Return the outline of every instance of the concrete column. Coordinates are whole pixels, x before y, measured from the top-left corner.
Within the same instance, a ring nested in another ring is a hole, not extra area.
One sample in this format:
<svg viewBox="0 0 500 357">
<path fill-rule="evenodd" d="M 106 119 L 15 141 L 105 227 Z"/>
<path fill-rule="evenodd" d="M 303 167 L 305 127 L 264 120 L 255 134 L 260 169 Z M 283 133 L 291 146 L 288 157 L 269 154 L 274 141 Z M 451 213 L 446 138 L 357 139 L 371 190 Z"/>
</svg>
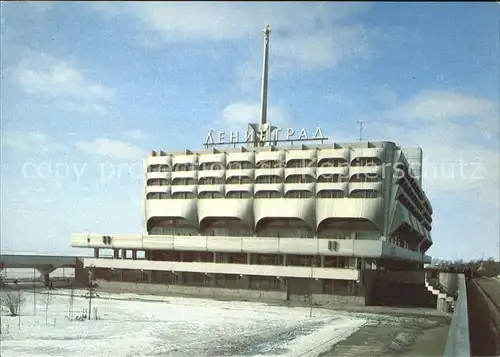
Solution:
<svg viewBox="0 0 500 357">
<path fill-rule="evenodd" d="M 132 259 L 135 260 L 137 259 L 137 250 L 133 249 L 135 250 L 132 250 Z"/>
<path fill-rule="evenodd" d="M 287 266 L 287 256 L 285 255 L 283 255 L 283 265 L 286 266 Z"/>
<path fill-rule="evenodd" d="M 184 253 L 182 250 L 180 253 L 180 261 L 183 262 L 184 260 Z"/>
<path fill-rule="evenodd" d="M 118 259 L 119 257 L 119 250 L 117 249 L 113 249 L 113 255 L 114 259 Z"/>
<path fill-rule="evenodd" d="M 251 253 L 247 253 L 247 264 L 251 264 Z"/>
<path fill-rule="evenodd" d="M 127 251 L 126 249 L 122 249 L 121 252 L 121 257 L 122 259 L 126 259 L 127 257 Z"/>
<path fill-rule="evenodd" d="M 217 261 L 217 253 L 215 252 L 213 252 L 213 262 L 216 263 Z"/>
<path fill-rule="evenodd" d="M 50 278 L 48 273 L 46 273 L 43 275 L 45 287 L 46 285 L 47 287 L 50 286 Z"/>
<path fill-rule="evenodd" d="M 250 287 L 250 276 L 246 275 L 244 275 L 240 277 L 240 283 L 241 289 L 249 289 Z"/>
<path fill-rule="evenodd" d="M 325 261 L 325 256 L 320 256 L 320 266 L 323 267 L 324 267 Z"/>
<path fill-rule="evenodd" d="M 94 248 L 94 256 L 95 258 L 99 258 L 99 250 L 98 248 Z"/>
<path fill-rule="evenodd" d="M 438 298 L 437 301 L 437 311 L 440 312 L 449 312 L 449 307 L 448 303 L 447 303 L 445 298 Z"/>
</svg>

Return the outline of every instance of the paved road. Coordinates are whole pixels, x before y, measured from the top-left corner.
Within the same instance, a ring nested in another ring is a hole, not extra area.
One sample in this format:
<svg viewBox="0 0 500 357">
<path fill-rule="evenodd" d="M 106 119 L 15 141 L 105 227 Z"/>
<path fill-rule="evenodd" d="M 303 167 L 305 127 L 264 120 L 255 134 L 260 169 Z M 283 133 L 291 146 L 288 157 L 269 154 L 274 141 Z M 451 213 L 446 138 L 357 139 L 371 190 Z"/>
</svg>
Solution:
<svg viewBox="0 0 500 357">
<path fill-rule="evenodd" d="M 467 286 L 470 342 L 471 348 L 471 355 L 476 356 L 485 356 L 500 355 L 500 279 L 496 278 L 477 278 L 468 282 Z"/>
<path fill-rule="evenodd" d="M 485 295 L 487 296 L 491 303 L 496 308 L 496 312 L 500 314 L 500 278 L 480 278 L 475 280 Z"/>
</svg>

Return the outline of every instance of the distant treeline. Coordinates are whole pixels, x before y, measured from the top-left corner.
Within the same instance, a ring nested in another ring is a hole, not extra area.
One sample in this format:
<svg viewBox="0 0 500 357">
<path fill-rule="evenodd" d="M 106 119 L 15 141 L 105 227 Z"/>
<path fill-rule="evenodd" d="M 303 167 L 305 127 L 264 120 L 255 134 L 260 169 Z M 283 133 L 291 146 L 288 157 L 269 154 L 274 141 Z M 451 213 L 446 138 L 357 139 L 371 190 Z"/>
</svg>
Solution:
<svg viewBox="0 0 500 357">
<path fill-rule="evenodd" d="M 464 273 L 469 275 L 480 276 L 495 276 L 500 275 L 500 262 L 495 261 L 494 258 L 489 258 L 485 259 L 481 259 L 468 261 L 460 260 L 450 261 L 452 260 L 433 260 L 429 268 L 434 268 L 441 271 L 453 272 L 460 273 Z"/>
</svg>

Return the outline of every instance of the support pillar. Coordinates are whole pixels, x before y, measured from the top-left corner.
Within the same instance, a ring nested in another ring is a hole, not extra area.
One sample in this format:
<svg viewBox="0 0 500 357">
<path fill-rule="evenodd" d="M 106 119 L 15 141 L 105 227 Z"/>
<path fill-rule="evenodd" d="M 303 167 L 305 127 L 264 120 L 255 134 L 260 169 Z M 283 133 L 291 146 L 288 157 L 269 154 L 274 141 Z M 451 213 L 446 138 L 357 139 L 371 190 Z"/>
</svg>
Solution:
<svg viewBox="0 0 500 357">
<path fill-rule="evenodd" d="M 250 289 L 250 276 L 246 275 L 244 275 L 240 277 L 240 283 L 241 289 Z"/>
<path fill-rule="evenodd" d="M 99 248 L 94 248 L 94 258 L 99 258 Z"/>
<path fill-rule="evenodd" d="M 119 250 L 117 249 L 113 249 L 113 258 L 115 259 L 119 259 Z"/>
<path fill-rule="evenodd" d="M 122 249 L 121 252 L 121 257 L 122 259 L 126 259 L 127 257 L 127 251 L 126 249 Z"/>
<path fill-rule="evenodd" d="M 44 273 L 46 274 L 43 274 L 44 282 L 45 286 L 49 287 L 50 285 L 50 278 L 48 273 Z"/>
<path fill-rule="evenodd" d="M 132 250 L 132 259 L 135 260 L 137 259 L 137 250 Z"/>
<path fill-rule="evenodd" d="M 251 253 L 247 253 L 247 264 L 251 264 Z"/>
</svg>

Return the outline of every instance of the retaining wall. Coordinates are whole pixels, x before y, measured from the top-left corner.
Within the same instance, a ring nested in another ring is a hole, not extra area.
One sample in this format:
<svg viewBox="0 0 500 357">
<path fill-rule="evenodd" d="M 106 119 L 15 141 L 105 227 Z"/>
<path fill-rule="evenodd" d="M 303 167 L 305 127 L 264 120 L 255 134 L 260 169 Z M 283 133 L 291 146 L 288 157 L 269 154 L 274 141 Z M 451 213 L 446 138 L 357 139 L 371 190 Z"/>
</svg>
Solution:
<svg viewBox="0 0 500 357">
<path fill-rule="evenodd" d="M 244 299 L 276 301 L 287 301 L 287 292 L 238 289 L 215 288 L 209 287 L 198 287 L 178 285 L 146 284 L 147 283 L 115 282 L 99 280 L 97 282 L 99 286 L 106 290 L 110 290 L 120 293 L 142 293 L 162 295 L 167 295 L 172 294 L 179 295 L 203 297 Z M 321 294 L 312 294 L 312 300 L 313 304 L 324 306 L 334 306 L 338 305 L 351 306 L 365 306 L 365 297 Z M 290 301 L 310 303 L 309 297 L 304 295 L 297 295 L 293 294 L 288 296 Z"/>
</svg>

